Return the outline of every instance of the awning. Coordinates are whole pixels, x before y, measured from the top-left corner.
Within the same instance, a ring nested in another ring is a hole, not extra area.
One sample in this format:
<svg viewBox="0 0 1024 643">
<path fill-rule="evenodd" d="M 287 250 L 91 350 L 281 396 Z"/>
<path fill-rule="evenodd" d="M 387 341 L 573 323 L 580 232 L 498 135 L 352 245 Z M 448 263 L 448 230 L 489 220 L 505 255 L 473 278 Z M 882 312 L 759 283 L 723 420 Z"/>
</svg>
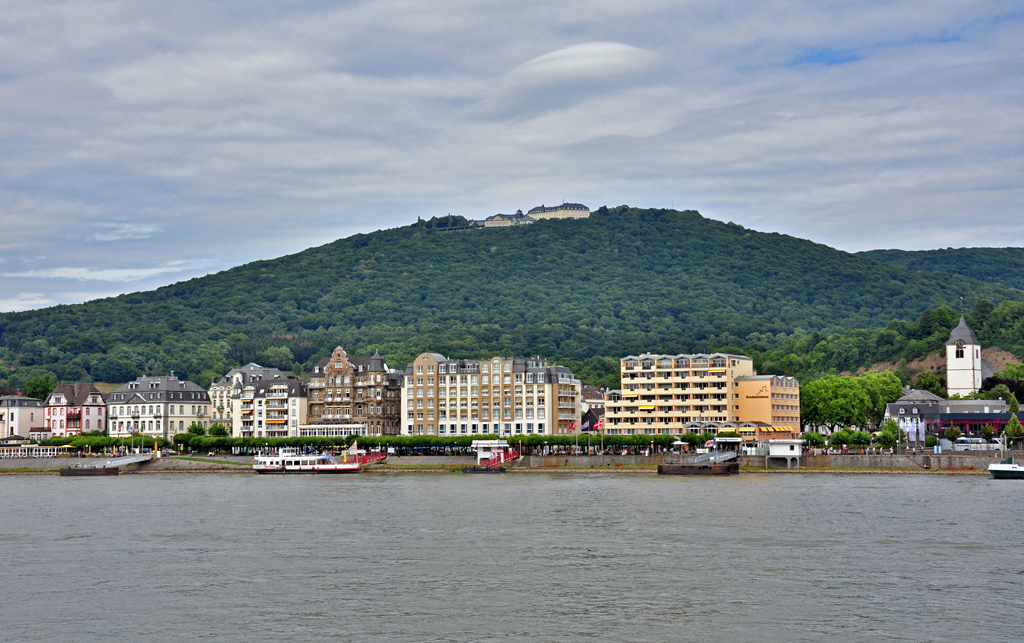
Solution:
<svg viewBox="0 0 1024 643">
<path fill-rule="evenodd" d="M 656 405 L 640 405 L 639 408 L 641 410 L 654 410 L 656 407 Z"/>
</svg>

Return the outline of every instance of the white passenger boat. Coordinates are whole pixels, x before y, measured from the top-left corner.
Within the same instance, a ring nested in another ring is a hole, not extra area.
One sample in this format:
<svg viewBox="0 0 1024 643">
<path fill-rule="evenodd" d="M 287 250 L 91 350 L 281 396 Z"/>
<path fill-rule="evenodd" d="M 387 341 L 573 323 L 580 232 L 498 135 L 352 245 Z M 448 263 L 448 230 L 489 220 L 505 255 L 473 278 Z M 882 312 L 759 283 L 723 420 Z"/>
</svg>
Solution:
<svg viewBox="0 0 1024 643">
<path fill-rule="evenodd" d="M 292 451 L 283 451 L 275 455 L 259 455 L 254 458 L 253 470 L 260 474 L 281 473 L 320 473 L 324 474 L 345 473 L 358 473 L 360 469 L 360 462 L 358 458 L 349 459 L 346 454 L 342 456 L 333 456 L 329 454 L 302 454 Z"/>
<path fill-rule="evenodd" d="M 994 478 L 1001 479 L 1024 479 L 1024 469 L 1017 463 L 1013 462 L 1013 457 L 1001 461 L 998 464 L 994 463 L 989 465 L 988 470 Z"/>
</svg>

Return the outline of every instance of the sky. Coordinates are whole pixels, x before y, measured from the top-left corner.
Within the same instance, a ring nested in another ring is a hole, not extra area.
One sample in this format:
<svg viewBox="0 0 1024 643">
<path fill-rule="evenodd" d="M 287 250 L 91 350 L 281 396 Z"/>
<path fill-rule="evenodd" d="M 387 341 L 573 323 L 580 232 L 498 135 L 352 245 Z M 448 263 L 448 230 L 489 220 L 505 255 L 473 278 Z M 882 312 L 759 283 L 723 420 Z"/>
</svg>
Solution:
<svg viewBox="0 0 1024 643">
<path fill-rule="evenodd" d="M 807 238 L 842 249 L 1024 246 L 1024 2 L 946 0 L 872 2 L 587 0 L 305 2 L 301 1 L 52 2 L 0 0 L 0 311 L 23 310 L 144 290 L 367 232 L 451 213 L 474 219 L 568 201 L 587 205 L 692 208 L 711 218 Z"/>
</svg>

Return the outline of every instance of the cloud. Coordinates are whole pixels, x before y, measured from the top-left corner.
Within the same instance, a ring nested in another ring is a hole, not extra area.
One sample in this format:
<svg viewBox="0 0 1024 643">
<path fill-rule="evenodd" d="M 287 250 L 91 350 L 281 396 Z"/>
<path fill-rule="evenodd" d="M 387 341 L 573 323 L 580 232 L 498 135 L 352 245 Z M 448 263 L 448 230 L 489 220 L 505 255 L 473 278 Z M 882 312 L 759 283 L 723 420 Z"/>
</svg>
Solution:
<svg viewBox="0 0 1024 643">
<path fill-rule="evenodd" d="M 564 199 L 589 204 L 692 207 L 716 218 L 807 237 L 844 248 L 986 245 L 1024 233 L 1017 222 L 1024 200 L 1024 22 L 1012 4 L 982 0 L 900 0 L 828 5 L 802 0 L 787 3 L 566 0 L 471 1 L 376 0 L 326 7 L 313 3 L 278 3 L 257 8 L 241 3 L 82 2 L 71 4 L 13 3 L 0 22 L 0 211 L 3 266 L 0 301 L 55 302 L 165 283 L 254 259 L 291 253 L 354 232 L 375 230 L 450 211 L 475 218 Z"/>
<path fill-rule="evenodd" d="M 42 293 L 19 293 L 13 297 L 9 298 L 0 299 L 0 312 L 12 312 L 28 310 L 42 307 L 59 303 Z"/>
<path fill-rule="evenodd" d="M 3 274 L 4 277 L 13 278 L 36 279 L 55 279 L 85 281 L 124 282 L 134 282 L 160 275 L 168 275 L 188 270 L 193 270 L 196 266 L 184 261 L 173 261 L 158 267 L 148 268 L 97 268 L 75 267 L 49 268 L 28 270 Z"/>
<path fill-rule="evenodd" d="M 133 223 L 111 222 L 104 222 L 96 224 L 106 231 L 94 233 L 91 237 L 95 240 L 103 242 L 117 241 L 129 239 L 145 239 L 153 236 L 161 231 L 161 225 L 150 223 Z"/>
<path fill-rule="evenodd" d="M 542 55 L 514 68 L 503 77 L 502 82 L 508 89 L 533 89 L 609 80 L 637 72 L 651 65 L 657 58 L 653 52 L 618 42 L 589 42 L 568 47 Z"/>
</svg>

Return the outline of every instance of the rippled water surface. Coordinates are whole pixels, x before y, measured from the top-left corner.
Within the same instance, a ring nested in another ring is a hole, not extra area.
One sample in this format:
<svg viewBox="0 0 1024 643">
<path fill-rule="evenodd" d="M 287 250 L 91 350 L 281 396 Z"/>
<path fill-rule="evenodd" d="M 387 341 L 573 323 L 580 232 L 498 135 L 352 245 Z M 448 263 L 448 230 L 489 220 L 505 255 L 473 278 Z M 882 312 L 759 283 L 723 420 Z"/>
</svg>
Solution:
<svg viewBox="0 0 1024 643">
<path fill-rule="evenodd" d="M 1024 483 L 971 476 L 779 474 L 713 478 L 658 477 L 644 474 L 514 474 L 486 476 L 428 474 L 266 477 L 225 474 L 170 474 L 71 479 L 48 476 L 0 477 L 0 538 L 4 544 L 0 641 L 272 640 L 433 641 L 799 641 L 803 640 L 1018 641 L 1024 638 Z"/>
</svg>

